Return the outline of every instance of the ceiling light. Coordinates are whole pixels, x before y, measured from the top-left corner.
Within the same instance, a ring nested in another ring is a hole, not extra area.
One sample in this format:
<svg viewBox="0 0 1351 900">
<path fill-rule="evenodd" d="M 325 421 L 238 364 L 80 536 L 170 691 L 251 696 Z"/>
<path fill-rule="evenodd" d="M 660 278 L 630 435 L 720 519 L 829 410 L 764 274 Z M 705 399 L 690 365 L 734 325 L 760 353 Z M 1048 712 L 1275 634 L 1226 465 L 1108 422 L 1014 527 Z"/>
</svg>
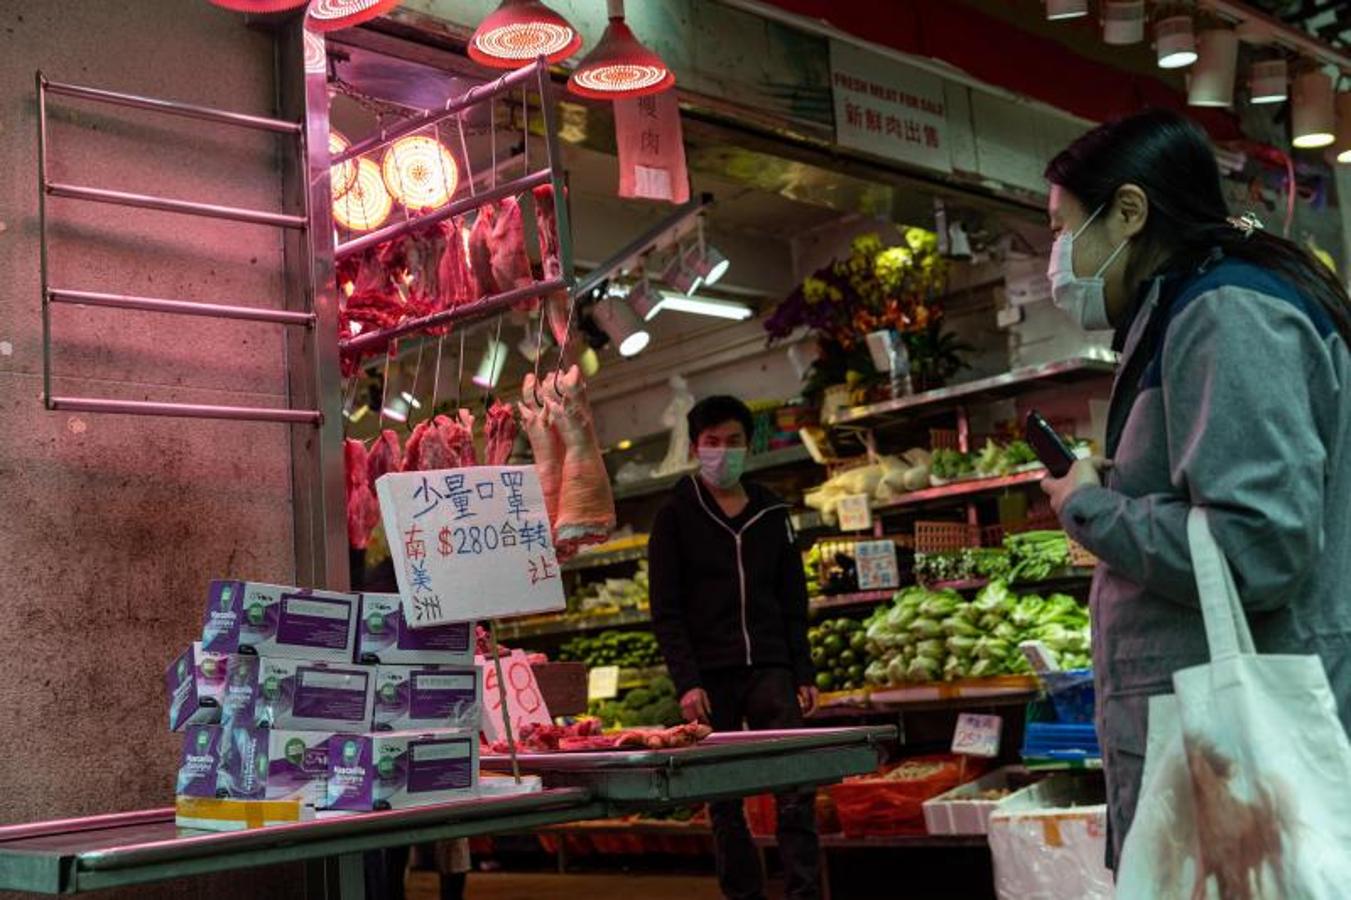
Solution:
<svg viewBox="0 0 1351 900">
<path fill-rule="evenodd" d="M 407 391 L 403 391 L 399 396 L 414 409 L 421 409 L 421 404 L 414 395 Z"/>
<path fill-rule="evenodd" d="M 582 45 L 582 37 L 567 20 L 538 0 L 503 0 L 500 6 L 482 21 L 468 43 L 468 55 L 482 65 L 497 68 L 518 68 L 527 65 L 543 55 L 550 64 L 559 62 L 573 55 Z"/>
<path fill-rule="evenodd" d="M 633 447 L 633 440 L 625 438 L 619 441 L 616 445 L 616 450 L 621 451 L 627 451 Z"/>
<path fill-rule="evenodd" d="M 688 267 L 685 262 L 685 253 L 677 248 L 677 252 L 671 257 L 663 271 L 661 280 L 670 286 L 686 294 L 691 294 L 698 290 L 703 282 L 702 277 Z"/>
<path fill-rule="evenodd" d="M 1288 97 L 1288 65 L 1285 59 L 1273 59 L 1254 62 L 1251 67 L 1250 78 L 1251 104 L 1267 104 L 1284 102 Z"/>
<path fill-rule="evenodd" d="M 338 224 L 351 231 L 369 231 L 381 225 L 392 211 L 393 201 L 386 189 L 379 167 L 370 159 L 359 159 L 357 177 L 350 189 L 333 204 L 333 217 Z"/>
<path fill-rule="evenodd" d="M 664 310 L 689 313 L 744 322 L 755 314 L 749 306 L 736 302 L 672 292 L 663 292 L 660 300 L 652 311 L 649 318 Z"/>
<path fill-rule="evenodd" d="M 1294 79 L 1291 96 L 1292 109 L 1291 113 L 1293 145 L 1301 149 L 1315 149 L 1328 146 L 1336 140 L 1335 116 L 1333 86 L 1330 76 L 1318 70 L 1309 70 Z"/>
<path fill-rule="evenodd" d="M 1102 7 L 1103 25 L 1103 40 L 1107 45 L 1121 46 L 1139 43 L 1144 39 L 1145 29 L 1145 8 L 1143 0 L 1106 0 Z"/>
<path fill-rule="evenodd" d="M 401 397 L 396 397 L 388 402 L 382 409 L 382 417 L 401 423 L 407 423 L 410 410 L 409 404 Z"/>
<path fill-rule="evenodd" d="M 357 162 L 350 159 L 330 167 L 330 176 L 333 200 L 337 200 L 349 191 L 357 178 Z M 335 129 L 330 129 L 328 144 L 330 158 L 339 155 L 350 146 L 350 140 Z"/>
<path fill-rule="evenodd" d="M 651 321 L 660 310 L 660 305 L 663 299 L 661 295 L 645 277 L 632 286 L 627 296 L 628 303 L 637 315 L 645 321 Z"/>
<path fill-rule="evenodd" d="M 529 362 L 533 363 L 549 348 L 554 345 L 547 331 L 540 322 L 533 325 L 528 321 L 524 328 L 523 336 L 517 345 L 517 349 Z"/>
<path fill-rule="evenodd" d="M 1351 91 L 1339 93 L 1336 98 L 1337 126 L 1336 155 L 1336 162 L 1343 164 L 1351 164 Z"/>
<path fill-rule="evenodd" d="M 344 417 L 350 422 L 357 423 L 367 415 L 370 411 L 370 406 L 364 403 L 357 408 L 349 410 L 344 410 Z"/>
<path fill-rule="evenodd" d="M 330 31 L 355 26 L 382 15 L 398 6 L 403 0 L 310 0 L 307 16 L 307 25 L 319 31 Z"/>
<path fill-rule="evenodd" d="M 1234 31 L 1225 28 L 1203 30 L 1199 36 L 1197 62 L 1189 74 L 1188 85 L 1188 102 L 1190 106 L 1205 107 L 1228 107 L 1232 105 L 1238 50 L 1238 38 Z"/>
<path fill-rule="evenodd" d="M 1165 69 L 1183 68 L 1195 62 L 1197 58 L 1192 20 L 1187 14 L 1166 18 L 1158 22 L 1155 31 L 1158 66 Z"/>
<path fill-rule="evenodd" d="M 319 34 L 308 28 L 302 28 L 302 35 L 304 69 L 307 74 L 326 74 L 328 66 L 325 39 Z"/>
<path fill-rule="evenodd" d="M 601 365 L 599 356 L 594 349 L 590 347 L 586 347 L 578 356 L 578 363 L 584 376 L 589 379 L 593 377 L 599 372 Z"/>
<path fill-rule="evenodd" d="M 262 14 L 285 11 L 305 5 L 308 0 L 209 0 L 215 5 L 227 9 L 240 12 Z"/>
<path fill-rule="evenodd" d="M 582 97 L 607 100 L 636 97 L 662 92 L 674 86 L 675 78 L 662 59 L 640 43 L 624 21 L 623 0 L 607 0 L 609 11 L 609 23 L 600 41 L 581 62 L 568 80 L 568 90 Z"/>
<path fill-rule="evenodd" d="M 686 251 L 682 260 L 684 268 L 700 280 L 687 292 L 691 293 L 701 285 L 709 287 L 722 278 L 730 267 L 730 262 L 725 255 L 702 240 L 702 229 L 699 240 Z"/>
<path fill-rule="evenodd" d="M 621 356 L 632 357 L 641 352 L 650 343 L 650 335 L 631 307 L 623 300 L 608 296 L 594 304 L 591 314 L 594 321 L 616 345 Z"/>
<path fill-rule="evenodd" d="M 1046 0 L 1046 18 L 1051 21 L 1078 18 L 1088 15 L 1088 5 L 1087 0 Z"/>
<path fill-rule="evenodd" d="M 490 338 L 477 370 L 472 380 L 475 385 L 487 389 L 495 388 L 502 374 L 508 355 L 508 347 L 504 342 Z"/>
<path fill-rule="evenodd" d="M 448 149 L 435 138 L 419 135 L 401 138 L 395 141 L 385 153 L 382 165 L 382 172 L 386 187 L 393 198 L 413 212 L 434 209 L 447 204 L 456 191 L 459 179 L 458 166 Z"/>
</svg>

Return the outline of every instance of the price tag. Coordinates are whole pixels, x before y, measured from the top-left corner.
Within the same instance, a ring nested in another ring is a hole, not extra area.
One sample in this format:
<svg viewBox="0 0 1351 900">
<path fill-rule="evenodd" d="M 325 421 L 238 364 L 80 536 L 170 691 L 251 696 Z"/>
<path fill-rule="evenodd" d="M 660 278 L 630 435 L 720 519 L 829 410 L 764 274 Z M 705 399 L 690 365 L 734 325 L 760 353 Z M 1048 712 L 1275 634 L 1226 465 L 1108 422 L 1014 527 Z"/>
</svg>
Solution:
<svg viewBox="0 0 1351 900">
<path fill-rule="evenodd" d="M 963 713 L 959 715 L 952 745 L 952 752 L 956 754 L 992 758 L 998 756 L 1002 729 L 1002 720 L 1000 716 Z"/>
<path fill-rule="evenodd" d="M 613 699 L 618 695 L 618 686 L 620 671 L 619 666 L 603 666 L 590 669 L 588 675 L 588 699 L 592 701 L 598 700 Z"/>
<path fill-rule="evenodd" d="M 515 736 L 519 737 L 523 727 L 531 723 L 549 725 L 553 722 L 525 652 L 518 650 L 501 659 L 503 676 L 506 682 L 507 709 Z M 484 690 L 483 695 L 484 705 L 481 728 L 489 743 L 506 739 L 501 693 L 498 688 L 497 671 L 492 660 L 479 656 L 475 663 L 482 671 Z"/>
<path fill-rule="evenodd" d="M 1020 649 L 1035 673 L 1042 674 L 1061 671 L 1053 655 L 1045 644 L 1037 640 L 1023 641 L 1020 645 Z"/>
<path fill-rule="evenodd" d="M 872 522 L 868 495 L 864 494 L 846 495 L 840 500 L 837 508 L 841 530 L 848 531 L 866 530 L 871 528 Z"/>
<path fill-rule="evenodd" d="M 900 587 L 899 571 L 895 545 L 892 540 L 860 541 L 856 546 L 856 559 L 859 589 L 865 591 Z"/>
<path fill-rule="evenodd" d="M 565 606 L 561 576 L 539 478 L 533 466 L 483 467 L 385 474 L 376 486 L 406 622 L 413 630 L 448 623 L 562 610 Z"/>
</svg>

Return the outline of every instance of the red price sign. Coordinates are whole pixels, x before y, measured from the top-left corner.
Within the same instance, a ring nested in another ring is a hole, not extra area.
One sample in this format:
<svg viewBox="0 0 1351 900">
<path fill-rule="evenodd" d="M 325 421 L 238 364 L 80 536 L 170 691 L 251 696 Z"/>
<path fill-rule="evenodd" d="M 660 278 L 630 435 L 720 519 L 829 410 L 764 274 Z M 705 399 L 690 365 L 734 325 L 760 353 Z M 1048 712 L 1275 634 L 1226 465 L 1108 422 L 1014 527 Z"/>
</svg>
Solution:
<svg viewBox="0 0 1351 900">
<path fill-rule="evenodd" d="M 999 751 L 1002 723 L 1001 717 L 992 715 L 963 714 L 959 715 L 952 745 L 952 753 L 957 754 L 990 758 L 996 757 Z"/>
<path fill-rule="evenodd" d="M 552 720 L 533 672 L 523 651 L 518 650 L 501 660 L 502 673 L 506 684 L 507 713 L 516 736 L 527 723 L 552 724 Z M 502 693 L 499 689 L 496 665 L 490 660 L 478 656 L 476 663 L 482 671 L 484 682 L 484 714 L 482 720 L 482 730 L 489 743 L 506 739 L 502 705 Z"/>
</svg>

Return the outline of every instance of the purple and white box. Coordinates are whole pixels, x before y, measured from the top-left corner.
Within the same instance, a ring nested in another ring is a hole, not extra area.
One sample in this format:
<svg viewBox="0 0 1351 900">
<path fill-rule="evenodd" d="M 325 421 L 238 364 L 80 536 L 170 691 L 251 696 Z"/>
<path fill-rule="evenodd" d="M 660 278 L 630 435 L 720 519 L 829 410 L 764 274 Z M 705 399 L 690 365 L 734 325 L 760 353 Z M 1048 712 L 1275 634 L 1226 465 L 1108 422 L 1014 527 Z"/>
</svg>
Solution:
<svg viewBox="0 0 1351 900">
<path fill-rule="evenodd" d="M 367 730 L 372 719 L 376 670 L 372 668 L 281 658 L 260 657 L 251 697 L 242 703 L 240 711 L 232 720 L 236 724 L 294 730 L 333 731 Z M 247 719 L 248 709 L 252 709 L 252 722 Z"/>
<path fill-rule="evenodd" d="M 214 652 L 231 653 L 241 652 L 269 656 L 347 663 L 353 660 L 357 616 L 360 600 L 357 594 L 314 590 L 252 582 L 218 580 L 211 582 L 209 603 L 203 631 L 203 649 Z"/>
<path fill-rule="evenodd" d="M 265 800 L 298 800 L 309 806 L 320 807 L 325 800 L 329 768 L 328 755 L 332 733 L 234 726 L 223 730 L 218 785 L 224 796 L 234 799 Z"/>
<path fill-rule="evenodd" d="M 227 727 L 234 725 L 254 727 L 256 687 L 261 660 L 256 655 L 230 654 L 226 658 L 226 683 L 222 698 L 221 725 Z"/>
<path fill-rule="evenodd" d="M 217 792 L 223 729 L 216 725 L 191 725 L 185 728 L 176 785 L 176 795 L 183 796 L 214 798 Z"/>
<path fill-rule="evenodd" d="M 376 684 L 372 731 L 396 731 L 426 729 L 460 728 L 478 730 L 481 722 L 482 676 L 478 668 L 434 666 L 417 667 L 380 665 L 376 669 Z"/>
<path fill-rule="evenodd" d="M 222 700 L 226 685 L 227 669 L 227 655 L 203 651 L 200 642 L 195 642 L 166 669 L 165 680 L 169 698 L 169 722 L 171 731 L 177 731 L 186 726 L 213 724 L 220 722 Z"/>
<path fill-rule="evenodd" d="M 409 628 L 405 621 L 399 594 L 363 593 L 361 600 L 355 661 L 368 664 L 440 665 L 473 666 L 476 646 L 474 622 L 463 622 L 418 629 Z"/>
<path fill-rule="evenodd" d="M 468 798 L 477 795 L 479 737 L 476 730 L 437 730 L 360 734 L 335 734 L 330 742 L 327 807 L 334 810 L 364 811 L 408 808 Z"/>
</svg>

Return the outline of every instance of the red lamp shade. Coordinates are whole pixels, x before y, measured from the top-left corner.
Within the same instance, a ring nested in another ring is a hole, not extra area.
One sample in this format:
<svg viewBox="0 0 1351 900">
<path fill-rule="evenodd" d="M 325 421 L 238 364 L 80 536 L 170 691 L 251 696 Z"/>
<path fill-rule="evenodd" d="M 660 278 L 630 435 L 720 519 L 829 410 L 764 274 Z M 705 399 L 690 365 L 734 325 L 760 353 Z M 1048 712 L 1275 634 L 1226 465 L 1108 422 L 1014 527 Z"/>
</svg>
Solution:
<svg viewBox="0 0 1351 900">
<path fill-rule="evenodd" d="M 263 14 L 281 12 L 304 6 L 307 0 L 209 0 L 215 5 L 238 12 Z"/>
<path fill-rule="evenodd" d="M 385 153 L 382 164 L 382 174 L 386 188 L 393 199 L 415 212 L 438 208 L 449 202 L 456 190 L 459 180 L 458 166 L 449 151 L 436 138 L 416 135 L 397 139 Z"/>
<path fill-rule="evenodd" d="M 599 43 L 581 62 L 568 80 L 568 89 L 573 93 L 586 98 L 608 100 L 637 97 L 662 92 L 674 86 L 675 78 L 662 59 L 640 43 L 621 17 L 612 17 Z"/>
<path fill-rule="evenodd" d="M 303 50 L 304 68 L 307 73 L 323 74 L 327 72 L 327 62 L 326 45 L 324 37 L 309 28 L 303 28 Z"/>
<path fill-rule="evenodd" d="M 382 15 L 398 6 L 403 0 L 311 0 L 308 12 L 307 25 L 319 31 L 330 31 L 355 26 Z"/>
<path fill-rule="evenodd" d="M 358 161 L 357 178 L 348 191 L 333 203 L 333 217 L 337 224 L 350 231 L 370 231 L 380 226 L 388 217 L 392 210 L 393 202 L 382 179 L 380 167 L 372 160 L 362 158 Z"/>
<path fill-rule="evenodd" d="M 582 37 L 566 19 L 538 0 L 503 0 L 500 6 L 482 21 L 468 43 L 467 52 L 473 60 L 485 66 L 508 69 L 521 68 L 543 55 L 548 63 L 556 63 L 573 55 L 582 45 Z"/>
</svg>

